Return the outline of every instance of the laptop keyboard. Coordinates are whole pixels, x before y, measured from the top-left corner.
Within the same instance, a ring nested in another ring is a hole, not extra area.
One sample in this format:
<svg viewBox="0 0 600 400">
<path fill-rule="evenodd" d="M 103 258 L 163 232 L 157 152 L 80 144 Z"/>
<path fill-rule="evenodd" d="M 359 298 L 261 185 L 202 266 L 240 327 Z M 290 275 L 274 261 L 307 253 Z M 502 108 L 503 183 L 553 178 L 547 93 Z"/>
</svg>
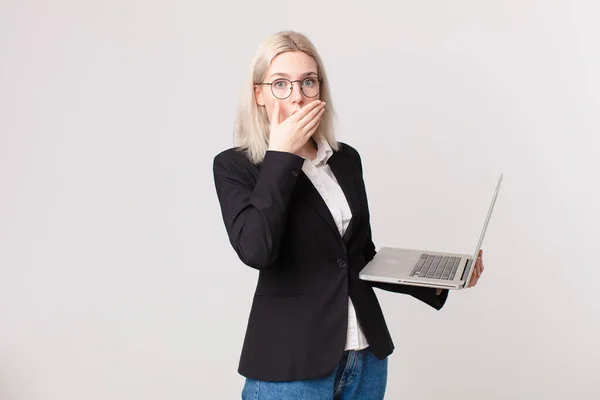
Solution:
<svg viewBox="0 0 600 400">
<path fill-rule="evenodd" d="M 410 275 L 428 278 L 444 280 L 453 280 L 460 261 L 460 257 L 443 256 L 439 255 L 422 254 L 419 260 L 414 267 Z"/>
</svg>

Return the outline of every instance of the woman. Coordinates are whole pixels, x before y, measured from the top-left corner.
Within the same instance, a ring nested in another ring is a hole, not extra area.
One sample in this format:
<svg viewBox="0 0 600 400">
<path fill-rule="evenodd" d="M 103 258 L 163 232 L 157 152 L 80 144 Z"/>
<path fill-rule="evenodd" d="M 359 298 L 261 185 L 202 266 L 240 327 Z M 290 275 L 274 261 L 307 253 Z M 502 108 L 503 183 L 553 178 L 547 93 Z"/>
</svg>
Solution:
<svg viewBox="0 0 600 400">
<path fill-rule="evenodd" d="M 377 254 L 371 236 L 369 212 L 359 153 L 348 144 L 336 141 L 332 127 L 333 110 L 326 72 L 314 45 L 303 34 L 288 31 L 275 34 L 260 45 L 239 108 L 235 131 L 236 146 L 217 155 L 214 160 L 214 180 L 223 218 L 230 242 L 242 262 L 260 272 L 252 305 L 238 371 L 246 379 L 242 394 L 242 399 L 380 399 L 384 397 L 387 379 L 387 357 L 394 347 L 373 287 L 409 295 L 439 310 L 446 301 L 448 290 L 366 282 L 358 278 L 359 271 Z M 484 268 L 479 257 L 471 286 L 475 284 Z"/>
</svg>

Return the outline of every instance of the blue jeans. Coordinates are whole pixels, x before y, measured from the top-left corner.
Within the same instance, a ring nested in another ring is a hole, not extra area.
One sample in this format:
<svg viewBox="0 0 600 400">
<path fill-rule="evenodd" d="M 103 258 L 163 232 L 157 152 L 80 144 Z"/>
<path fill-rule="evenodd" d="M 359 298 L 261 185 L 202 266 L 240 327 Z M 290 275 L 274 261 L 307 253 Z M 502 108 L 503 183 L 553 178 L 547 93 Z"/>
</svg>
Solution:
<svg viewBox="0 0 600 400">
<path fill-rule="evenodd" d="M 247 378 L 242 393 L 242 400 L 382 400 L 386 391 L 388 359 L 380 360 L 368 348 L 357 351 L 345 351 L 341 361 L 329 375 L 321 378 L 305 380 L 282 382 L 260 381 Z"/>
</svg>

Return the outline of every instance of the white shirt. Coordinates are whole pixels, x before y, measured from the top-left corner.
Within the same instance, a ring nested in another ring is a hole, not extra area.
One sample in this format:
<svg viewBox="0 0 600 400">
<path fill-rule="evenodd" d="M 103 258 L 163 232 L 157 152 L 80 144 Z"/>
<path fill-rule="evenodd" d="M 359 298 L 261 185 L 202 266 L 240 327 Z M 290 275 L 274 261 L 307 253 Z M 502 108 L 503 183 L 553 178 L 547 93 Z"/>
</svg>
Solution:
<svg viewBox="0 0 600 400">
<path fill-rule="evenodd" d="M 347 200 L 332 171 L 327 162 L 333 152 L 327 141 L 323 140 L 317 140 L 318 151 L 314 160 L 305 159 L 302 169 L 320 194 L 330 211 L 339 231 L 342 236 L 346 230 L 352 216 Z M 363 349 L 369 346 L 360 326 L 356 316 L 356 312 L 349 296 L 348 297 L 348 317 L 347 336 L 345 350 L 356 350 Z"/>
</svg>

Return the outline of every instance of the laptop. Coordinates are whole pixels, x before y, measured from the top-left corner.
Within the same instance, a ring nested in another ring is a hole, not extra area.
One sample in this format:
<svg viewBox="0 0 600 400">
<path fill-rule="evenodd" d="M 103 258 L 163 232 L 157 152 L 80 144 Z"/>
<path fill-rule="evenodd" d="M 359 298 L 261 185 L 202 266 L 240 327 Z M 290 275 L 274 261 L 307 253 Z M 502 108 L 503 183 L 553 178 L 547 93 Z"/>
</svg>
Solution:
<svg viewBox="0 0 600 400">
<path fill-rule="evenodd" d="M 458 290 L 466 288 L 474 269 L 473 264 L 480 250 L 500 188 L 503 177 L 502 173 L 498 180 L 494 195 L 474 254 L 472 255 L 398 248 L 392 247 L 382 247 L 360 273 L 359 278 L 366 281 L 380 282 Z"/>
</svg>

